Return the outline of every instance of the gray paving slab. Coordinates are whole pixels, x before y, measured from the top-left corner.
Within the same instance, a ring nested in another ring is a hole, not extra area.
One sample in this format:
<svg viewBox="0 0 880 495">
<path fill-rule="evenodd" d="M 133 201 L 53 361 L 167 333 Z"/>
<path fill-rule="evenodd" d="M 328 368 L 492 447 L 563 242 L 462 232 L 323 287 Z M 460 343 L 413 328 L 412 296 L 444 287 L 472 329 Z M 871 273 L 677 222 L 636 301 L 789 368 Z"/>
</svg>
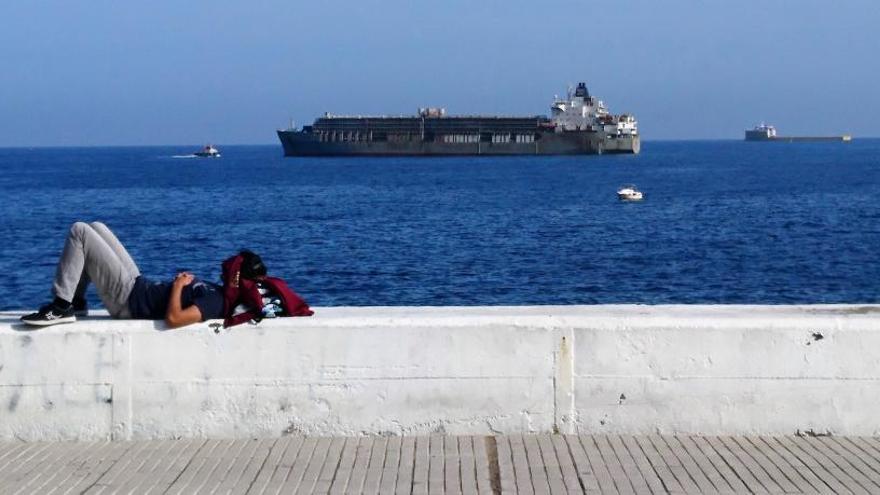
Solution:
<svg viewBox="0 0 880 495">
<path fill-rule="evenodd" d="M 261 468 L 253 481 L 246 491 L 247 494 L 259 495 L 264 493 L 281 464 L 281 460 L 294 440 L 290 437 L 277 439 L 274 443 L 271 448 L 265 463 Z"/>
<path fill-rule="evenodd" d="M 607 435 L 605 438 L 615 456 L 618 460 L 632 487 L 635 493 L 641 495 L 649 495 L 652 493 L 650 488 L 636 461 L 629 449 L 625 445 L 622 437 L 618 435 Z"/>
<path fill-rule="evenodd" d="M 833 473 L 820 463 L 817 459 L 805 452 L 788 437 L 780 437 L 773 439 L 794 456 L 819 478 L 828 487 L 830 492 L 835 493 L 849 494 L 852 493 Z"/>
<path fill-rule="evenodd" d="M 48 452 L 51 448 L 53 444 L 46 442 L 37 442 L 29 444 L 25 444 L 15 451 L 14 454 L 7 459 L 4 464 L 0 465 L 0 477 L 11 480 L 15 480 L 15 475 L 23 469 L 34 465 L 44 452 Z"/>
<path fill-rule="evenodd" d="M 683 446 L 677 436 L 667 436 L 663 438 L 672 453 L 678 460 L 693 481 L 698 486 L 700 493 L 710 493 L 717 490 L 705 474 Z"/>
<path fill-rule="evenodd" d="M 559 494 L 568 493 L 557 453 L 552 441 L 552 435 L 541 435 L 537 437 L 537 442 L 549 484 L 550 492 Z"/>
<path fill-rule="evenodd" d="M 641 477 L 648 489 L 647 493 L 656 494 L 663 494 L 667 493 L 659 476 L 648 460 L 647 456 L 638 444 L 633 436 L 629 435 L 620 435 L 620 442 L 632 460 Z"/>
<path fill-rule="evenodd" d="M 679 443 L 683 451 L 693 462 L 697 467 L 702 475 L 710 482 L 710 489 L 720 494 L 727 494 L 736 493 L 716 467 L 689 436 L 679 436 L 675 438 Z"/>
<path fill-rule="evenodd" d="M 621 462 L 612 448 L 606 435 L 592 435 L 591 438 L 599 452 L 602 460 L 608 468 L 615 485 L 617 492 L 623 495 L 634 495 L 635 491 L 630 478 L 625 471 Z"/>
<path fill-rule="evenodd" d="M 832 488 L 825 483 L 806 465 L 796 456 L 790 451 L 783 446 L 773 437 L 752 437 L 753 443 L 760 443 L 764 445 L 793 470 L 802 481 L 798 481 L 794 476 L 789 476 L 800 488 L 803 493 L 822 493 Z"/>
<path fill-rule="evenodd" d="M 516 493 L 523 494 L 534 494 L 535 490 L 532 479 L 526 449 L 522 435 L 512 435 L 508 437 L 512 457 L 516 483 Z"/>
<path fill-rule="evenodd" d="M 564 435 L 565 446 L 570 454 L 578 480 L 579 486 L 587 493 L 599 493 L 600 489 L 599 485 L 588 458 L 578 437 L 574 435 Z"/>
<path fill-rule="evenodd" d="M 560 470 L 562 477 L 563 483 L 568 494 L 583 493 L 583 489 L 578 478 L 575 459 L 570 452 L 563 436 L 559 435 L 551 435 L 549 438 L 558 460 Z"/>
<path fill-rule="evenodd" d="M 672 451 L 668 446 L 666 441 L 661 435 L 651 435 L 647 438 L 659 454 L 659 462 L 665 463 L 667 470 L 671 472 L 680 487 L 684 493 L 701 493 L 698 486 L 688 473 L 681 461 Z"/>
<path fill-rule="evenodd" d="M 478 493 L 483 494 L 490 494 L 501 489 L 500 481 L 497 462 L 497 452 L 496 441 L 494 437 L 487 437 L 479 436 L 473 438 L 473 446 L 476 480 Z"/>
<path fill-rule="evenodd" d="M 495 438 L 498 468 L 499 483 L 501 492 L 506 493 L 516 493 L 517 491 L 515 467 L 513 461 L 513 456 L 508 437 L 504 436 Z"/>
<path fill-rule="evenodd" d="M 833 462 L 811 444 L 796 437 L 786 438 L 784 440 L 797 448 L 806 455 L 811 457 L 819 465 L 833 476 L 844 488 L 836 490 L 843 493 L 862 494 L 869 493 L 853 479 L 839 466 Z"/>
<path fill-rule="evenodd" d="M 445 459 L 444 446 L 444 437 L 440 435 L 432 435 L 429 440 L 429 455 L 428 478 L 428 494 L 437 494 L 444 493 L 445 487 L 445 476 L 444 463 Z"/>
<path fill-rule="evenodd" d="M 755 493 L 762 494 L 769 493 L 767 490 L 739 458 L 728 447 L 719 437 L 707 437 L 706 439 L 711 447 L 714 449 L 735 474 L 739 480 L 747 489 L 749 493 Z"/>
<path fill-rule="evenodd" d="M 329 494 L 340 494 L 345 493 L 346 488 L 350 479 L 356 458 L 358 446 L 361 439 L 356 437 L 345 438 L 339 456 L 339 460 L 329 488 Z"/>
<path fill-rule="evenodd" d="M 99 478 L 89 487 L 82 493 L 91 494 L 112 493 L 122 483 L 135 473 L 144 458 L 142 454 L 150 452 L 151 442 L 132 442 L 132 448 L 128 450 Z"/>
<path fill-rule="evenodd" d="M 378 438 L 374 440 L 372 448 L 362 491 L 365 494 L 378 494 L 387 451 L 387 438 Z"/>
<path fill-rule="evenodd" d="M 478 495 L 476 464 L 474 450 L 474 442 L 478 443 L 483 440 L 472 437 L 461 436 L 457 438 L 460 461 L 459 465 L 461 493 L 464 495 Z"/>
<path fill-rule="evenodd" d="M 640 494 L 693 493 L 880 493 L 880 439 L 864 437 L 756 437 L 584 435 L 435 436 L 427 437 L 288 437 L 275 439 L 146 441 L 77 443 L 73 442 L 0 442 L 0 494 L 58 493 L 65 494 L 232 493 L 236 494 L 301 493 L 397 493 L 492 494 L 496 493 L 575 494 L 633 493 Z"/>
<path fill-rule="evenodd" d="M 430 445 L 430 439 L 427 437 L 417 437 L 415 440 L 415 456 L 412 485 L 412 494 L 417 495 L 424 495 L 428 493 L 429 483 Z"/>
<path fill-rule="evenodd" d="M 386 445 L 386 449 L 384 466 L 381 473 L 381 478 L 379 488 L 379 493 L 386 494 L 394 493 L 396 490 L 397 476 L 400 471 L 400 462 L 402 439 L 401 437 L 393 437 L 388 439 Z"/>
<path fill-rule="evenodd" d="M 332 438 L 325 437 L 319 439 L 317 443 L 310 459 L 306 466 L 301 480 L 296 488 L 295 494 L 309 494 L 314 492 L 314 486 L 317 482 L 331 446 Z"/>
<path fill-rule="evenodd" d="M 681 494 L 686 492 L 676 478 L 651 440 L 645 436 L 634 437 L 635 444 L 639 447 L 663 486 L 666 493 Z"/>
<path fill-rule="evenodd" d="M 839 452 L 845 452 L 851 462 L 857 463 L 860 462 L 871 472 L 866 474 L 874 483 L 880 485 L 880 462 L 871 455 L 878 455 L 879 453 L 870 449 L 863 449 L 860 445 L 861 438 L 850 438 L 828 437 L 825 441 L 838 445 Z"/>
<path fill-rule="evenodd" d="M 728 490 L 718 489 L 722 493 L 748 493 L 749 490 L 732 468 L 711 445 L 706 438 L 698 436 L 690 436 L 689 440 L 694 445 L 697 450 L 695 454 L 706 460 L 718 473 L 730 489 Z"/>
<path fill-rule="evenodd" d="M 356 452 L 355 460 L 345 492 L 346 493 L 361 493 L 367 473 L 367 468 L 369 463 L 373 445 L 373 438 L 365 437 L 360 439 Z"/>
<path fill-rule="evenodd" d="M 787 481 L 786 484 L 780 484 L 785 488 L 788 493 L 815 493 L 816 489 L 786 458 L 781 455 L 760 438 L 756 437 L 746 437 L 739 440 L 750 443 L 776 470 L 784 476 Z"/>
<path fill-rule="evenodd" d="M 413 492 L 414 485 L 413 481 L 415 462 L 415 451 L 416 445 L 415 438 L 411 437 L 402 437 L 401 441 L 400 452 L 399 469 L 397 476 L 394 493 L 399 494 L 408 494 Z"/>
<path fill-rule="evenodd" d="M 242 495 L 248 493 L 260 471 L 262 470 L 266 463 L 274 445 L 278 439 L 261 439 L 256 447 L 252 457 L 240 475 L 238 480 L 231 488 L 228 493 L 238 495 Z"/>
<path fill-rule="evenodd" d="M 135 493 L 140 493 L 146 491 L 146 486 L 152 485 L 155 481 L 156 476 L 154 472 L 162 461 L 174 455 L 174 451 L 182 448 L 186 444 L 178 442 L 164 442 L 155 440 L 150 442 L 148 448 L 142 452 L 136 469 L 134 468 L 129 469 L 131 475 L 124 478 L 118 482 L 117 486 L 109 487 L 108 490 L 112 492 Z"/>
<path fill-rule="evenodd" d="M 652 491 L 647 482 L 635 459 L 629 450 L 625 445 L 622 438 L 617 435 L 605 436 L 607 440 L 620 463 L 630 482 L 635 492 L 640 495 L 650 495 Z"/>
<path fill-rule="evenodd" d="M 63 473 L 71 473 L 71 457 L 76 455 L 76 452 L 88 449 L 92 444 L 80 445 L 69 443 L 64 443 L 51 449 L 45 457 L 38 463 L 31 463 L 16 476 L 10 478 L 10 485 L 6 492 L 14 495 L 24 493 L 38 493 L 41 487 L 50 485 L 52 479 L 57 477 Z"/>
<path fill-rule="evenodd" d="M 286 494 L 295 493 L 298 489 L 305 475 L 306 471 L 314 456 L 322 439 L 311 437 L 305 439 L 293 464 L 286 478 L 280 488 L 280 493 Z"/>
<path fill-rule="evenodd" d="M 256 493 L 256 488 L 259 487 L 259 493 L 264 494 L 275 494 L 280 493 L 282 486 L 287 479 L 302 448 L 305 441 L 304 437 L 292 437 L 286 439 L 283 452 L 276 464 L 271 470 L 272 472 L 265 484 L 258 474 L 259 486 L 255 481 L 255 486 L 251 491 Z"/>
<path fill-rule="evenodd" d="M 798 437 L 792 440 L 800 444 L 806 451 L 810 451 L 822 464 L 835 466 L 833 469 L 839 470 L 843 477 L 838 477 L 853 493 L 862 494 L 876 493 L 873 489 L 871 482 L 855 469 L 840 456 L 830 450 L 816 438 Z"/>
<path fill-rule="evenodd" d="M 817 438 L 817 441 L 848 465 L 859 473 L 866 483 L 862 483 L 867 489 L 873 493 L 880 492 L 880 474 L 869 464 L 870 460 L 854 454 L 849 450 L 837 439 L 830 437 Z"/>
<path fill-rule="evenodd" d="M 444 493 L 455 494 L 461 493 L 460 467 L 461 461 L 458 446 L 458 439 L 455 437 L 444 437 Z"/>
<path fill-rule="evenodd" d="M 619 493 L 612 475 L 612 467 L 606 464 L 593 437 L 583 435 L 579 437 L 580 444 L 586 454 L 592 469 L 596 476 L 600 492 L 604 494 L 615 494 Z"/>
<path fill-rule="evenodd" d="M 790 481 L 762 455 L 758 449 L 744 438 L 732 437 L 724 437 L 723 440 L 733 447 L 735 452 L 752 471 L 770 493 L 790 493 L 796 489 Z"/>
<path fill-rule="evenodd" d="M 83 493 L 93 485 L 112 468 L 125 453 L 137 446 L 134 442 L 105 442 L 97 451 L 88 456 L 85 460 L 74 472 L 69 480 L 63 484 L 47 487 L 47 494 L 74 494 Z"/>
<path fill-rule="evenodd" d="M 326 494 L 330 492 L 333 481 L 338 471 L 342 458 L 341 454 L 347 439 L 341 437 L 337 437 L 332 439 L 327 455 L 311 493 L 320 494 Z"/>
<path fill-rule="evenodd" d="M 260 463 L 268 454 L 268 450 L 261 447 L 263 441 L 256 439 L 244 441 L 245 445 L 236 457 L 226 464 L 224 478 L 222 482 L 214 490 L 220 493 L 232 493 L 233 489 L 238 485 L 245 473 L 250 467 L 252 463 Z"/>
<path fill-rule="evenodd" d="M 546 469 L 538 444 L 536 435 L 525 435 L 523 438 L 523 445 L 525 446 L 526 456 L 528 463 L 528 472 L 531 478 L 534 491 L 536 495 L 547 495 L 550 491 L 550 487 Z"/>
</svg>

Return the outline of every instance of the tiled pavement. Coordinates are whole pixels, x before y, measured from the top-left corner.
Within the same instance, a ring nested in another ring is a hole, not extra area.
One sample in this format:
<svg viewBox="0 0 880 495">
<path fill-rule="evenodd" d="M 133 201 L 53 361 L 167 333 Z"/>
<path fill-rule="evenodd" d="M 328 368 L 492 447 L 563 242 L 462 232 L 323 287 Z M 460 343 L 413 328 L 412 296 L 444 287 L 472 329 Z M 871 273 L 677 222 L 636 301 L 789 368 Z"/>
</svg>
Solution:
<svg viewBox="0 0 880 495">
<path fill-rule="evenodd" d="M 0 494 L 39 493 L 239 493 L 243 494 L 308 493 L 535 493 L 604 493 L 617 494 L 703 493 L 880 493 L 880 439 L 863 437 L 721 437 L 699 436 L 555 435 L 512 435 L 508 436 L 354 437 L 293 437 L 247 440 L 191 440 L 73 443 L 42 443 L 0 442 Z"/>
</svg>

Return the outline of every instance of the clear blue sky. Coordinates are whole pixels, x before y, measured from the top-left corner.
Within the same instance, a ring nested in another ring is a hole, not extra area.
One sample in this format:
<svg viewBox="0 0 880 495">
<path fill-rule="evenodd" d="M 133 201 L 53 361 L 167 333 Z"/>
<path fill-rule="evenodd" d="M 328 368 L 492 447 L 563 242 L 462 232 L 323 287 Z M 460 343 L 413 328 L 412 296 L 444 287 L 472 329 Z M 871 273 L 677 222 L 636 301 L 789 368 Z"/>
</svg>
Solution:
<svg viewBox="0 0 880 495">
<path fill-rule="evenodd" d="M 635 112 L 645 139 L 740 138 L 743 129 L 765 119 L 786 134 L 852 133 L 856 136 L 880 136 L 880 0 L 629 0 L 620 2 L 576 1 L 383 0 L 333 1 L 260 0 L 254 1 L 86 1 L 8 0 L 0 5 L 0 146 L 238 143 L 275 143 L 274 130 L 293 118 L 301 126 L 323 112 L 412 114 L 419 106 L 445 106 L 450 113 L 546 114 L 553 95 L 564 92 L 567 85 L 582 80 L 616 112 Z"/>
</svg>

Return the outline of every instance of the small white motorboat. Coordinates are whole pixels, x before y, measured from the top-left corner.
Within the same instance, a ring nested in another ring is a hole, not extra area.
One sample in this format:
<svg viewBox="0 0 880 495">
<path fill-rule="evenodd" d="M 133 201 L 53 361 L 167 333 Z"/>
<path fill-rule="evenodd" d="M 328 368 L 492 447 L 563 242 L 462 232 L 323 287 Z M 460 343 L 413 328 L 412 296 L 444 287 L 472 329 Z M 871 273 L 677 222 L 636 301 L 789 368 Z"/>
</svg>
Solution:
<svg viewBox="0 0 880 495">
<path fill-rule="evenodd" d="M 637 189 L 634 185 L 629 184 L 625 185 L 618 189 L 617 194 L 619 199 L 623 201 L 639 201 L 643 199 L 643 193 Z"/>
<path fill-rule="evenodd" d="M 218 158 L 221 156 L 220 152 L 216 148 L 209 144 L 205 146 L 202 150 L 194 153 L 195 156 L 200 157 Z"/>
</svg>

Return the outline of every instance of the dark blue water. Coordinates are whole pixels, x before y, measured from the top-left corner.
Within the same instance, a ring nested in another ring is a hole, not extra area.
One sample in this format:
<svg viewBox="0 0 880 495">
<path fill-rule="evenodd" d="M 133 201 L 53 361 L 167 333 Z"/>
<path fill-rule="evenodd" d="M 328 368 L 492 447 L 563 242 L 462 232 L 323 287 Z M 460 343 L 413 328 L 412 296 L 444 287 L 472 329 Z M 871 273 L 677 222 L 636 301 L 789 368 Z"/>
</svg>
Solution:
<svg viewBox="0 0 880 495">
<path fill-rule="evenodd" d="M 480 305 L 600 303 L 860 303 L 880 301 L 880 140 L 857 140 L 852 143 L 647 142 L 640 156 L 468 158 L 282 158 L 280 146 L 223 146 L 220 160 L 173 158 L 199 147 L 0 149 L 0 274 L 0 309 L 30 308 L 47 301 L 55 263 L 71 221 L 101 219 L 117 232 L 146 276 L 169 278 L 179 269 L 190 269 L 212 280 L 219 277 L 219 262 L 245 246 L 262 254 L 271 271 L 284 278 L 313 305 Z M 620 184 L 632 182 L 646 193 L 643 203 L 620 203 L 614 193 Z"/>
</svg>

